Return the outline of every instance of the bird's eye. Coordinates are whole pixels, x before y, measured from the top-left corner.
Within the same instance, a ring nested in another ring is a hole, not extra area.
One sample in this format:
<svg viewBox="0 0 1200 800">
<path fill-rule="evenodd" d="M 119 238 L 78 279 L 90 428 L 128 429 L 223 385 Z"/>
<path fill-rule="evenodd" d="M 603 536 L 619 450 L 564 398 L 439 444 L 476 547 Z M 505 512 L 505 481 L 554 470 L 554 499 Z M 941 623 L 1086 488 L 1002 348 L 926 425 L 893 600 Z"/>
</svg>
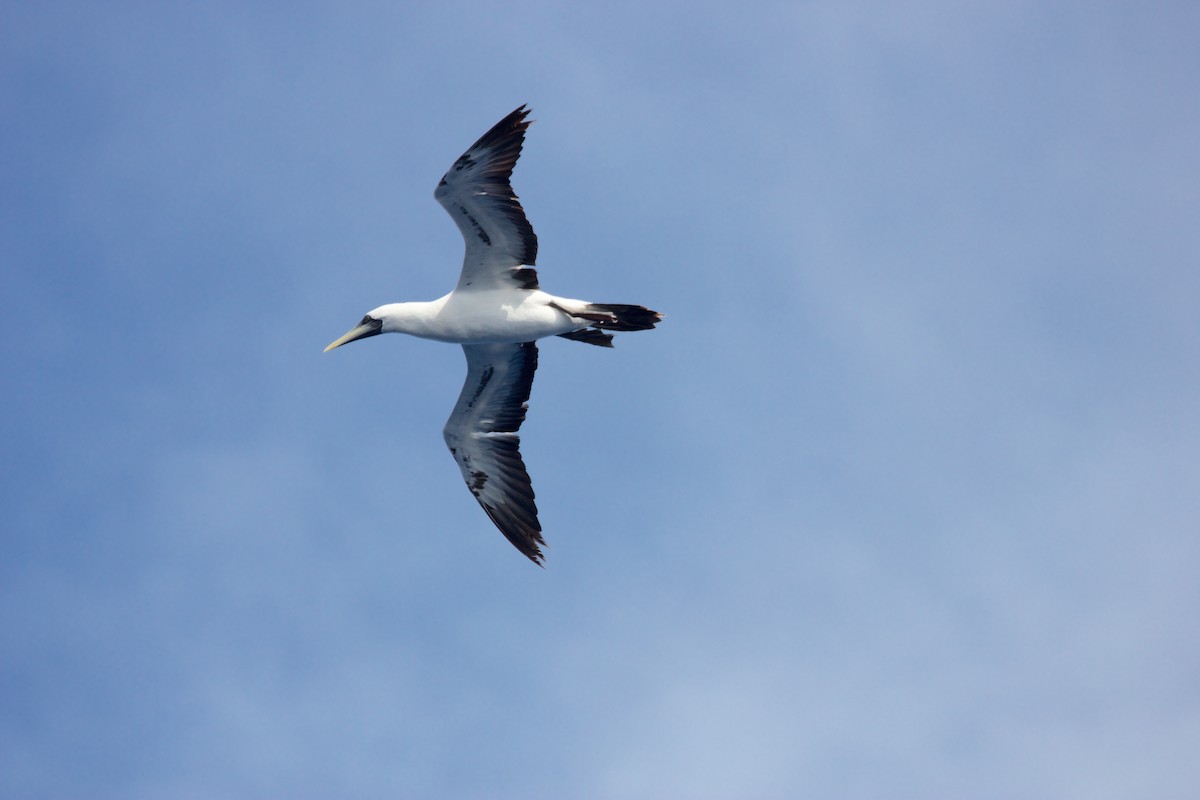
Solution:
<svg viewBox="0 0 1200 800">
<path fill-rule="evenodd" d="M 375 320 L 369 315 L 365 315 L 361 321 L 359 325 L 366 325 L 374 322 Z"/>
</svg>

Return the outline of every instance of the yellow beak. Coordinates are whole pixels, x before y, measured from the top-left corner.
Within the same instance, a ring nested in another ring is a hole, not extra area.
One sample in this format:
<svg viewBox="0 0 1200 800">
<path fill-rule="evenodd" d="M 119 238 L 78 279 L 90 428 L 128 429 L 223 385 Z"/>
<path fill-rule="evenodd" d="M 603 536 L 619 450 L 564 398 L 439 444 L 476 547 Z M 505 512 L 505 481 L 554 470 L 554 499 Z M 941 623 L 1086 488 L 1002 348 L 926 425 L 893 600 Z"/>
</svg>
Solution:
<svg viewBox="0 0 1200 800">
<path fill-rule="evenodd" d="M 381 324 L 380 320 L 370 319 L 357 326 L 327 346 L 324 350 L 324 353 L 355 340 L 375 335 L 381 333 Z"/>
</svg>

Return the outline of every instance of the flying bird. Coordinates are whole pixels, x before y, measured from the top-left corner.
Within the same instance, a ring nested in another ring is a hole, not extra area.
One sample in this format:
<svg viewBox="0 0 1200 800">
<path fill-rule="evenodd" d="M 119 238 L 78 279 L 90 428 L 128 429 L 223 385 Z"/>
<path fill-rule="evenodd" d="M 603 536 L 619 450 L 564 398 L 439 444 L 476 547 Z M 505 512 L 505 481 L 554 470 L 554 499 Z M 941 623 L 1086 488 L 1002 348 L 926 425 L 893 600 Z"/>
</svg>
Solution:
<svg viewBox="0 0 1200 800">
<path fill-rule="evenodd" d="M 551 295 L 541 290 L 534 266 L 539 242 L 509 181 L 523 146 L 530 110 L 523 105 L 506 116 L 459 157 L 439 182 L 433 196 L 448 212 L 465 239 L 465 254 L 459 279 L 452 292 L 434 301 L 390 303 L 368 312 L 358 325 L 330 344 L 325 351 L 382 333 L 399 333 L 461 345 L 467 360 L 467 376 L 459 398 L 443 430 L 444 439 L 460 469 L 467 486 L 494 524 L 519 551 L 540 566 L 544 541 L 530 478 L 520 453 L 518 431 L 525 417 L 538 357 L 537 339 L 554 336 L 603 347 L 612 347 L 612 331 L 652 330 L 663 316 L 643 306 L 595 303 Z"/>
</svg>

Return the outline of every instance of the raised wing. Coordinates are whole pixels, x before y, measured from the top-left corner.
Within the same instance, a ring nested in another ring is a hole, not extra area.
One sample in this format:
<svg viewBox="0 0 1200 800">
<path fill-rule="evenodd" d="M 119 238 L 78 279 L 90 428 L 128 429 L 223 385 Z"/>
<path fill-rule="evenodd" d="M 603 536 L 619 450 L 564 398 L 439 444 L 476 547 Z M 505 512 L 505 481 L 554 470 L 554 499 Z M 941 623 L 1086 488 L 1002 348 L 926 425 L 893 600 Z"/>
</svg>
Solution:
<svg viewBox="0 0 1200 800">
<path fill-rule="evenodd" d="M 469 489 L 494 523 L 510 542 L 539 566 L 543 557 L 539 545 L 544 545 L 531 482 L 520 454 L 518 431 L 525 417 L 537 360 L 537 348 L 534 342 L 519 343 L 463 345 L 469 370 L 463 389 L 443 431 L 445 440 L 460 469 Z"/>
<path fill-rule="evenodd" d="M 522 148 L 525 132 L 531 123 L 525 119 L 531 111 L 522 105 L 500 121 L 460 157 L 443 177 L 435 191 L 435 197 L 451 216 L 464 237 L 466 248 L 463 266 L 457 289 L 506 287 L 538 289 L 536 270 L 532 269 L 537 253 L 537 238 L 510 184 L 511 174 Z"/>
</svg>

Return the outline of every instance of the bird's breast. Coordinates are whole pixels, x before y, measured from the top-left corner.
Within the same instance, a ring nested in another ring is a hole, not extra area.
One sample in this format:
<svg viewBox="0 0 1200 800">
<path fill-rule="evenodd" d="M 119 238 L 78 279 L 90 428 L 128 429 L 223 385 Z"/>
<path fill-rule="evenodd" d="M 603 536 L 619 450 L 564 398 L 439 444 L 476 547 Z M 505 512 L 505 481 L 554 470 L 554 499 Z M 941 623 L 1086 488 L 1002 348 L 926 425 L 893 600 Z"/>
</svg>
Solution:
<svg viewBox="0 0 1200 800">
<path fill-rule="evenodd" d="M 541 292 L 516 291 L 455 293 L 445 298 L 437 312 L 425 320 L 423 325 L 410 331 L 420 337 L 461 344 L 510 343 L 531 341 L 576 329 L 577 325 L 568 315 L 550 305 Z"/>
</svg>

